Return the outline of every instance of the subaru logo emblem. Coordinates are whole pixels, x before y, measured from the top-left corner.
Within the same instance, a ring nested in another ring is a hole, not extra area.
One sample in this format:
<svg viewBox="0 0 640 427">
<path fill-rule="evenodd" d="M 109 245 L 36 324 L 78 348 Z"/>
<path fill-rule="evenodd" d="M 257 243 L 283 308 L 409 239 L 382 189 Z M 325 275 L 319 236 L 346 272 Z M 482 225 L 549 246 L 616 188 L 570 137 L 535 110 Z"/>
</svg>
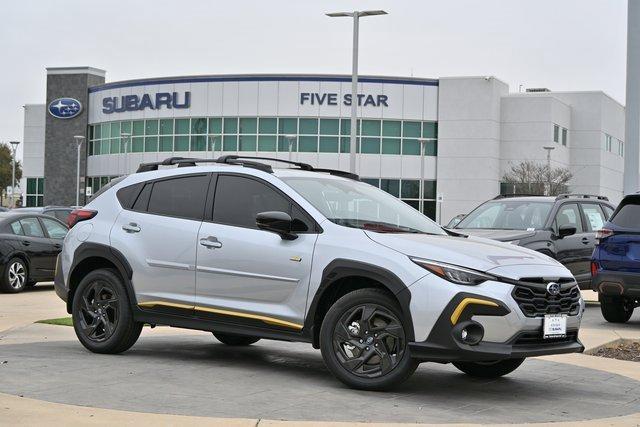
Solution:
<svg viewBox="0 0 640 427">
<path fill-rule="evenodd" d="M 553 282 L 549 282 L 546 287 L 547 293 L 552 296 L 556 296 L 560 293 L 560 289 L 561 287 L 559 283 Z"/>
<path fill-rule="evenodd" d="M 59 98 L 54 100 L 49 104 L 48 109 L 49 113 L 53 116 L 57 118 L 66 119 L 72 118 L 77 116 L 81 113 L 82 109 L 81 103 L 77 100 L 73 98 Z"/>
</svg>

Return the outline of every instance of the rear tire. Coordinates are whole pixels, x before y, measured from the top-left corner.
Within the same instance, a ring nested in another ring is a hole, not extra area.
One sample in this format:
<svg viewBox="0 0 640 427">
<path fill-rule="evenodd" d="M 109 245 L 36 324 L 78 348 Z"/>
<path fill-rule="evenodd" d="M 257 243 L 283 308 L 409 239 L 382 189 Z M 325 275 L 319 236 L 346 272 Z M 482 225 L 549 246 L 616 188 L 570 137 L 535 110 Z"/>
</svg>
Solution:
<svg viewBox="0 0 640 427">
<path fill-rule="evenodd" d="M 7 293 L 18 293 L 23 291 L 27 285 L 29 273 L 26 264 L 22 259 L 16 257 L 9 260 L 4 269 L 0 282 L 0 291 Z"/>
<path fill-rule="evenodd" d="M 365 390 L 385 390 L 401 384 L 415 371 L 419 363 L 411 358 L 408 346 L 407 332 L 410 325 L 405 325 L 400 307 L 386 292 L 378 289 L 360 289 L 347 294 L 333 304 L 323 320 L 320 333 L 320 347 L 325 364 L 334 376 L 349 387 Z"/>
<path fill-rule="evenodd" d="M 135 322 L 125 287 L 120 277 L 113 269 L 100 269 L 91 272 L 84 277 L 75 291 L 72 306 L 72 315 L 74 328 L 79 341 L 89 350 L 95 353 L 112 354 L 122 353 L 135 344 L 142 330 L 143 324 L 139 322 Z"/>
<path fill-rule="evenodd" d="M 462 372 L 471 376 L 481 378 L 497 378 L 509 374 L 515 370 L 524 362 L 525 358 L 518 358 L 516 359 L 509 359 L 492 362 L 454 362 L 453 365 Z"/>
<path fill-rule="evenodd" d="M 261 338 L 256 337 L 236 335 L 219 333 L 212 333 L 216 339 L 222 343 L 231 346 L 247 346 L 258 342 Z"/>
<path fill-rule="evenodd" d="M 611 323 L 626 323 L 631 317 L 634 311 L 634 307 L 633 303 L 626 300 L 622 297 L 609 297 L 601 299 L 600 304 L 602 314 L 605 319 L 606 320 Z"/>
</svg>

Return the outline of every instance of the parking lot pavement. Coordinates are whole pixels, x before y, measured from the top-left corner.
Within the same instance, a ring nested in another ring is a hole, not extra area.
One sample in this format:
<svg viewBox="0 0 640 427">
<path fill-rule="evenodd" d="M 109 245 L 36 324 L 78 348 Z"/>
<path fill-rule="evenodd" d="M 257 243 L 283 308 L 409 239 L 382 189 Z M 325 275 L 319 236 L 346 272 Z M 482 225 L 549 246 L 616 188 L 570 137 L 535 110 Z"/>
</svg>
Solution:
<svg viewBox="0 0 640 427">
<path fill-rule="evenodd" d="M 640 425 L 640 371 L 637 364 L 582 355 L 553 356 L 529 360 L 517 371 L 501 380 L 475 380 L 461 374 L 450 365 L 424 364 L 402 388 L 388 393 L 363 392 L 347 389 L 328 373 L 318 352 L 303 344 L 262 341 L 251 347 L 234 348 L 221 345 L 208 333 L 165 328 L 145 329 L 140 340 L 129 352 L 116 356 L 90 354 L 77 342 L 71 327 L 31 324 L 32 320 L 65 316 L 64 306 L 50 290 L 34 290 L 20 295 L 0 295 L 0 313 L 3 325 L 11 325 L 12 330 L 0 332 L 0 423 L 19 420 L 28 425 L 37 424 L 43 419 L 53 419 L 64 425 L 107 420 L 113 423 L 152 423 L 160 425 L 229 425 L 224 418 L 237 418 L 237 425 L 271 425 L 279 420 L 288 420 L 295 424 L 307 419 L 319 423 L 328 421 L 393 423 L 517 423 L 556 422 L 598 425 Z M 583 334 L 617 335 L 601 317 L 598 306 L 590 305 L 585 313 Z M 629 334 L 640 334 L 640 317 L 637 312 L 631 323 L 620 329 Z"/>
</svg>

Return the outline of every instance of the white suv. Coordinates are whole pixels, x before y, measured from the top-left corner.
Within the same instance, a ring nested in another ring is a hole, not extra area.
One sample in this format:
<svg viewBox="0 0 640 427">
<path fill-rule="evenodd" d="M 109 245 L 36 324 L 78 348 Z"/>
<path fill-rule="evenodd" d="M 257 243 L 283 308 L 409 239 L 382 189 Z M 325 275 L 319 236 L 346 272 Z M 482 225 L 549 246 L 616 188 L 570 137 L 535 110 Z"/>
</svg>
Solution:
<svg viewBox="0 0 640 427">
<path fill-rule="evenodd" d="M 326 365 L 336 377 L 353 388 L 384 389 L 404 381 L 422 361 L 450 362 L 471 376 L 497 377 L 515 370 L 527 357 L 584 350 L 577 336 L 584 305 L 572 274 L 556 261 L 540 253 L 513 245 L 448 232 L 403 202 L 345 172 L 322 169 L 287 161 L 289 169 L 272 169 L 272 165 L 283 160 L 226 156 L 213 160 L 173 158 L 140 166 L 139 172 L 113 182 L 82 209 L 73 212 L 56 271 L 56 292 L 67 304 L 80 343 L 95 353 L 120 353 L 134 345 L 144 323 L 210 331 L 225 345 L 250 345 L 261 338 L 307 342 L 320 349 Z"/>
</svg>

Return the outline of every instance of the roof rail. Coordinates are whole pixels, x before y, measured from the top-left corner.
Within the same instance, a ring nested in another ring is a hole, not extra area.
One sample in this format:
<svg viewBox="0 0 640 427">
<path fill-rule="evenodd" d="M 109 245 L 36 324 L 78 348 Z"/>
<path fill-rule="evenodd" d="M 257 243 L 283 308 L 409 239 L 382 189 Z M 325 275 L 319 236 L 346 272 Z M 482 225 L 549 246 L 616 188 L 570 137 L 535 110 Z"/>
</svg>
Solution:
<svg viewBox="0 0 640 427">
<path fill-rule="evenodd" d="M 564 193 L 557 196 L 556 199 L 557 200 L 569 198 L 583 198 L 588 199 L 593 198 L 599 200 L 609 201 L 608 197 L 604 196 L 587 194 L 579 193 Z"/>
<path fill-rule="evenodd" d="M 505 198 L 520 197 L 543 197 L 543 195 L 526 193 L 515 193 L 511 194 L 505 194 L 497 195 L 497 196 L 493 198 L 493 200 L 497 200 Z"/>
<path fill-rule="evenodd" d="M 273 173 L 273 168 L 269 165 L 255 160 L 262 160 L 288 164 L 296 167 L 302 170 L 324 173 L 328 173 L 332 175 L 339 176 L 355 180 L 359 180 L 358 175 L 349 172 L 338 170 L 322 168 L 315 168 L 308 164 L 275 158 L 232 155 L 224 155 L 215 159 L 186 158 L 184 157 L 171 157 L 162 161 L 145 163 L 141 163 L 136 172 L 137 173 L 152 171 L 158 170 L 159 166 L 171 166 L 176 165 L 179 167 L 184 167 L 195 166 L 199 163 L 219 163 L 233 165 L 237 165 L 254 168 L 269 173 Z"/>
</svg>

